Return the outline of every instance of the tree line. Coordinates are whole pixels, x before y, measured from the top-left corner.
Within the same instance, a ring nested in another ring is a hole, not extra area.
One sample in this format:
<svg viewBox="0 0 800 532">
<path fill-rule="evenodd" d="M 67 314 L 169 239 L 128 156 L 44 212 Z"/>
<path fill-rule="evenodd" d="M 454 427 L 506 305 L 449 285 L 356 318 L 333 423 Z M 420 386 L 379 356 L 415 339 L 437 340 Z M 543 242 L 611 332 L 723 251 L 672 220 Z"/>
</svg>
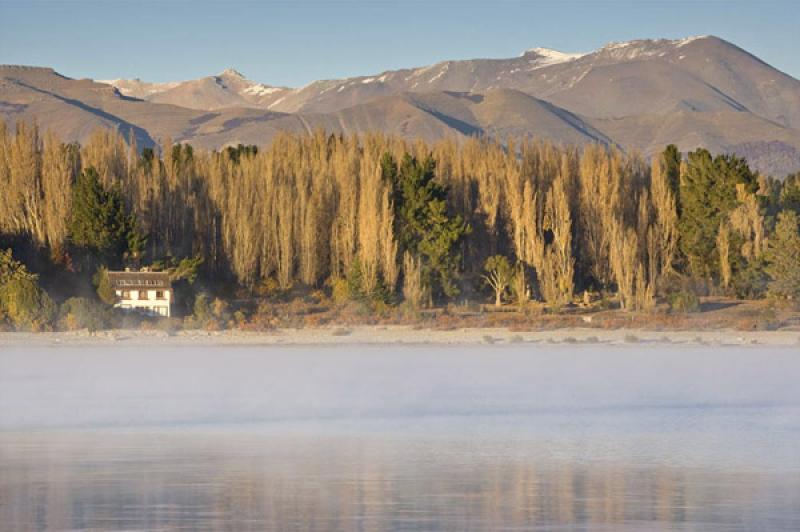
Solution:
<svg viewBox="0 0 800 532">
<path fill-rule="evenodd" d="M 771 294 L 796 299 L 800 290 L 798 249 L 799 175 L 779 180 L 753 173 L 744 159 L 730 154 L 713 155 L 703 148 L 682 155 L 673 145 L 650 160 L 602 145 L 564 146 L 541 140 L 410 141 L 383 135 L 278 134 L 267 147 L 240 146 L 218 151 L 203 151 L 165 141 L 161 150 L 141 149 L 111 130 L 96 131 L 85 145 L 61 142 L 56 136 L 19 123 L 13 130 L 0 123 L 0 239 L 19 257 L 22 244 L 47 261 L 49 271 L 67 271 L 89 278 L 101 267 L 152 264 L 178 269 L 189 261 L 209 283 L 232 283 L 254 294 L 265 283 L 286 291 L 295 286 L 345 288 L 350 296 L 420 307 L 486 296 L 480 292 L 489 289 L 497 302 L 539 300 L 556 309 L 593 294 L 613 294 L 622 309 L 645 310 L 688 288 L 756 299 Z"/>
</svg>

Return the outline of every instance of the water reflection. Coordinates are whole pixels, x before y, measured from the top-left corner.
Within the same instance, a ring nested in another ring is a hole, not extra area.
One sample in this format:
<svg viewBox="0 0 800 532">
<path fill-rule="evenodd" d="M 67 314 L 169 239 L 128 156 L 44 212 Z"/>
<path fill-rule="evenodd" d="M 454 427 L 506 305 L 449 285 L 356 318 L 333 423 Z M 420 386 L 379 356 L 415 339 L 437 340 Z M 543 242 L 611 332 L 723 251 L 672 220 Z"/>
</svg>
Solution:
<svg viewBox="0 0 800 532">
<path fill-rule="evenodd" d="M 744 464 L 737 467 L 679 467 L 650 460 L 621 460 L 609 453 L 605 459 L 555 458 L 559 442 L 545 439 L 513 440 L 437 437 L 389 437 L 376 434 L 263 433 L 190 431 L 186 432 L 131 433 L 103 432 L 0 434 L 0 521 L 2 530 L 305 530 L 318 531 L 341 530 L 605 530 L 800 530 L 800 476 L 795 468 L 786 471 Z"/>
<path fill-rule="evenodd" d="M 459 347 L 216 348 L 0 349 L 0 531 L 59 530 L 233 530 L 274 531 L 587 530 L 614 531 L 683 530 L 767 531 L 800 530 L 800 361 L 796 349 L 722 348 L 679 346 L 583 346 L 515 345 Z"/>
</svg>

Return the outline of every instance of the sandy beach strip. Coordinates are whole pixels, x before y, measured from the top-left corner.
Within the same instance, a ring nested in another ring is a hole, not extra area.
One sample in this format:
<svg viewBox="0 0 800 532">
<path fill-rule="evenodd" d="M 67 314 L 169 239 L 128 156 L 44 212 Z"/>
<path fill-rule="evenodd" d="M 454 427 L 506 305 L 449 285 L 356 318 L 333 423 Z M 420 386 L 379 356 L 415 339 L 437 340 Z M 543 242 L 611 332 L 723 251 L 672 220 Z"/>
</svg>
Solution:
<svg viewBox="0 0 800 532">
<path fill-rule="evenodd" d="M 79 346 L 126 345 L 137 346 L 160 345 L 191 346 L 230 346 L 325 345 L 412 344 L 433 345 L 477 345 L 538 343 L 567 344 L 671 344 L 723 346 L 732 345 L 796 346 L 800 355 L 800 331 L 760 331 L 704 330 L 666 331 L 628 329 L 567 328 L 541 331 L 514 331 L 503 328 L 471 328 L 447 330 L 429 329 L 398 325 L 386 326 L 339 326 L 297 329 L 281 329 L 265 332 L 252 332 L 235 330 L 215 331 L 192 330 L 169 333 L 161 331 L 119 330 L 101 331 L 92 336 L 86 331 L 33 333 L 15 332 L 0 332 L 0 347 L 51 346 Z"/>
</svg>

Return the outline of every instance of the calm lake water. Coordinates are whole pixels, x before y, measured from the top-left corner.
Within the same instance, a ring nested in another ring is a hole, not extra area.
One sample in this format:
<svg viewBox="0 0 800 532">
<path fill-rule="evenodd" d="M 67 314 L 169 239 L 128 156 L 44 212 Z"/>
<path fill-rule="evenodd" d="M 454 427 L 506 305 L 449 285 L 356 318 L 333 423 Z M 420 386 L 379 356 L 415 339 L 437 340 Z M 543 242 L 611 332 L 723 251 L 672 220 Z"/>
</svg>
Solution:
<svg viewBox="0 0 800 532">
<path fill-rule="evenodd" d="M 793 348 L 517 344 L 467 347 L 346 347 L 0 348 L 0 530 L 310 530 L 409 531 L 590 530 L 613 531 L 688 530 L 753 531 L 800 530 L 800 350 Z"/>
</svg>

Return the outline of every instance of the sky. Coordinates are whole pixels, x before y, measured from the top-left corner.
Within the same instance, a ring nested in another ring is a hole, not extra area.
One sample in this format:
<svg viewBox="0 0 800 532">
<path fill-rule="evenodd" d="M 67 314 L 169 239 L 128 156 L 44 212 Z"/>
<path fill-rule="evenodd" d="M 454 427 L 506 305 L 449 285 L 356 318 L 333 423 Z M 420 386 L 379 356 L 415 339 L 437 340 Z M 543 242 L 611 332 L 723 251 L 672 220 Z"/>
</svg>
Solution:
<svg viewBox="0 0 800 532">
<path fill-rule="evenodd" d="M 130 78 L 157 81 L 193 79 L 234 68 L 251 79 L 274 85 L 298 87 L 315 80 L 373 74 L 385 70 L 431 64 L 441 60 L 517 56 L 528 48 L 547 47 L 569 52 L 588 52 L 609 42 L 643 38 L 679 38 L 695 35 L 715 35 L 730 41 L 796 78 L 800 78 L 799 36 L 800 0 L 716 0 L 562 1 L 384 0 L 276 1 L 102 0 L 0 0 L 0 64 L 22 64 L 52 67 L 68 77 L 101 79 Z"/>
</svg>

